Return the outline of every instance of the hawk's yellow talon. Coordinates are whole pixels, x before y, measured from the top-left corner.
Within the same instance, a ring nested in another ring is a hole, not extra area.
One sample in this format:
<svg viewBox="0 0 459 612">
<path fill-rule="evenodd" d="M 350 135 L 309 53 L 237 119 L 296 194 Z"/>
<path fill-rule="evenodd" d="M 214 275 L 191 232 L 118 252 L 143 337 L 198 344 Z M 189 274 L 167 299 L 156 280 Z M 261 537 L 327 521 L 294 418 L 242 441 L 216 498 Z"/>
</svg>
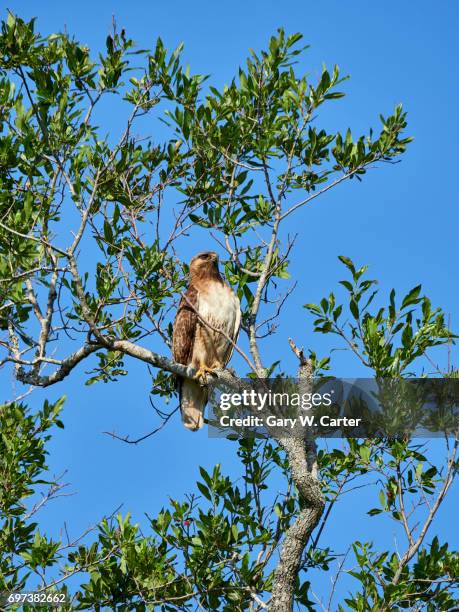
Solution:
<svg viewBox="0 0 459 612">
<path fill-rule="evenodd" d="M 202 384 L 206 383 L 207 379 L 207 374 L 211 374 L 213 371 L 213 369 L 203 365 L 198 370 L 196 374 L 196 378 L 198 378 Z"/>
<path fill-rule="evenodd" d="M 223 369 L 223 367 L 220 363 L 216 362 L 210 367 L 209 367 L 205 365 L 200 366 L 196 374 L 196 378 L 200 379 L 201 384 L 205 384 L 207 381 L 207 374 L 212 374 L 217 370 Z"/>
</svg>

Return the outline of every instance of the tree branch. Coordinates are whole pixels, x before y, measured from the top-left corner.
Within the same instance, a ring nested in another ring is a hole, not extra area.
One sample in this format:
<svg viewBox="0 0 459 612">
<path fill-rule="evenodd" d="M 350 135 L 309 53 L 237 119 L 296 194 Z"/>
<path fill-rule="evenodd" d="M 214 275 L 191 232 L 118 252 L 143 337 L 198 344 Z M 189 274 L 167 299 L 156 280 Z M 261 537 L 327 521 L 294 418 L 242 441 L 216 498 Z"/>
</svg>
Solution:
<svg viewBox="0 0 459 612">
<path fill-rule="evenodd" d="M 419 534 L 416 540 L 411 542 L 407 550 L 400 560 L 399 565 L 391 584 L 398 585 L 404 569 L 417 552 L 422 543 L 427 532 L 437 512 L 451 485 L 458 470 L 456 458 L 459 447 L 459 438 L 456 437 L 451 455 L 448 461 L 448 465 L 443 484 Z"/>
</svg>

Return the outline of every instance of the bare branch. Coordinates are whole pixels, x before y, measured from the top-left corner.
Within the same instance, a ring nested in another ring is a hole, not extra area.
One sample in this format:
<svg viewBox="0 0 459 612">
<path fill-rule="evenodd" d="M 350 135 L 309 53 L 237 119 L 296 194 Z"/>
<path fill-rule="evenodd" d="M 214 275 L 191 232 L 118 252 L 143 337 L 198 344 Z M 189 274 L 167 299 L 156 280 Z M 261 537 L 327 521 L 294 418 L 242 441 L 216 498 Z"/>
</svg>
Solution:
<svg viewBox="0 0 459 612">
<path fill-rule="evenodd" d="M 291 214 L 296 210 L 301 207 L 308 204 L 310 202 L 339 184 L 350 178 L 363 168 L 368 165 L 377 161 L 380 159 L 380 155 L 375 155 L 373 159 L 370 161 L 353 169 L 353 170 L 346 173 L 328 185 L 292 206 L 284 213 L 281 215 L 281 221 Z"/>
</svg>

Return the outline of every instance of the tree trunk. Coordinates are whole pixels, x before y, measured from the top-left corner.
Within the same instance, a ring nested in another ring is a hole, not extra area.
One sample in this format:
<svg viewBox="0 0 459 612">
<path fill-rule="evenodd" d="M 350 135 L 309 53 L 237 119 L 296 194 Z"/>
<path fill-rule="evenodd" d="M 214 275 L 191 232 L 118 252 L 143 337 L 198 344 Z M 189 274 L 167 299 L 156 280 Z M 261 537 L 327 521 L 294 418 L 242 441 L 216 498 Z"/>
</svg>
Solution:
<svg viewBox="0 0 459 612">
<path fill-rule="evenodd" d="M 293 608 L 293 600 L 296 580 L 298 575 L 304 551 L 313 530 L 317 525 L 324 510 L 325 504 L 317 472 L 317 456 L 315 440 L 310 434 L 306 439 L 296 438 L 283 438 L 278 441 L 286 452 L 288 457 L 293 481 L 299 493 L 301 509 L 296 521 L 287 530 L 281 549 L 279 562 L 275 571 L 270 611 L 275 612 L 291 612 Z M 291 342 L 292 348 L 300 359 L 299 378 L 300 393 L 306 393 L 311 391 L 313 369 L 310 361 L 305 359 L 302 352 Z"/>
</svg>

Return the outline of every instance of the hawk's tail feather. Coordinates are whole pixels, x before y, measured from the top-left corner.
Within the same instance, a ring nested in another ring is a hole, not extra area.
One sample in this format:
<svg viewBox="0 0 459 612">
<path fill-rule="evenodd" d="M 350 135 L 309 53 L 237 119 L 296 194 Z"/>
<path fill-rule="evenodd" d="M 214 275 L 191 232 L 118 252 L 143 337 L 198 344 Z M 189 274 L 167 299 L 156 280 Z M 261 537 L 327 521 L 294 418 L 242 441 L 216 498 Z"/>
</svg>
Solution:
<svg viewBox="0 0 459 612">
<path fill-rule="evenodd" d="M 180 407 L 183 425 L 192 431 L 196 431 L 202 427 L 204 422 L 204 411 L 208 398 L 208 389 L 195 381 L 182 379 L 178 384 L 180 401 Z"/>
</svg>

